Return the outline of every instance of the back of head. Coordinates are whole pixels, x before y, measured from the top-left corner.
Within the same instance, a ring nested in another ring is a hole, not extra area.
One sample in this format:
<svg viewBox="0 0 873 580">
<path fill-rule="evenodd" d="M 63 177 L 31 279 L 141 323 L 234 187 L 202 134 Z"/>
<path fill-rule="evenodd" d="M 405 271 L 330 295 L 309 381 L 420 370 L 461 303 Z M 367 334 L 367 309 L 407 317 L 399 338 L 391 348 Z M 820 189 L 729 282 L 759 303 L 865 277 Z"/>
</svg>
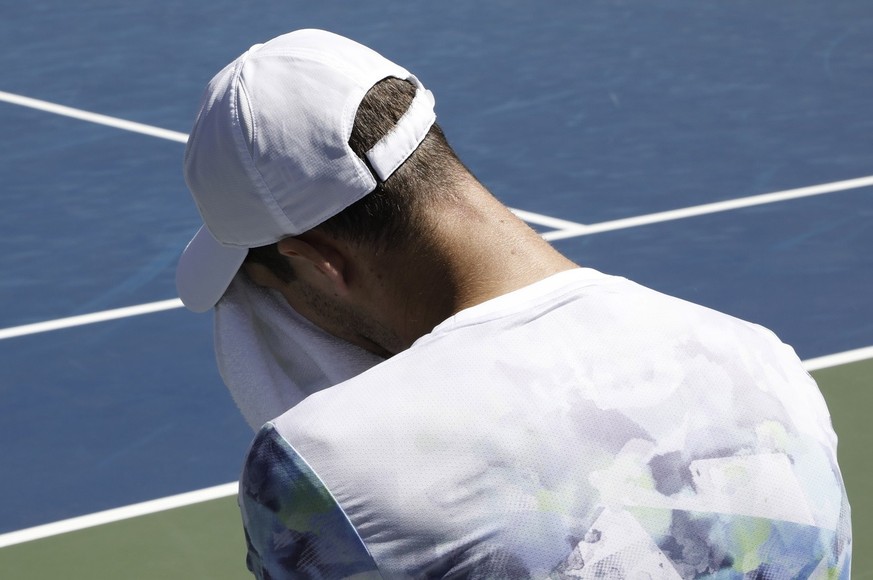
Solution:
<svg viewBox="0 0 873 580">
<path fill-rule="evenodd" d="M 459 184 L 469 177 L 469 172 L 457 157 L 438 124 L 434 123 L 413 153 L 384 181 L 378 181 L 373 191 L 357 202 L 320 224 L 318 228 L 330 234 L 350 241 L 376 244 L 382 249 L 415 242 L 423 236 L 425 212 L 455 198 Z M 394 129 L 414 99 L 416 87 L 408 81 L 390 77 L 379 82 L 366 94 L 357 111 L 349 143 L 353 151 L 366 163 L 366 154 L 377 142 Z"/>
<path fill-rule="evenodd" d="M 216 75 L 207 88 L 185 152 L 185 177 L 205 224 L 184 252 L 177 269 L 177 286 L 184 303 L 194 311 L 208 310 L 220 298 L 251 248 L 272 244 L 285 237 L 298 235 L 319 225 L 332 233 L 362 240 L 381 240 L 408 229 L 406 216 L 461 167 L 435 122 L 433 97 L 410 72 L 358 43 L 322 30 L 300 30 L 253 47 Z"/>
</svg>

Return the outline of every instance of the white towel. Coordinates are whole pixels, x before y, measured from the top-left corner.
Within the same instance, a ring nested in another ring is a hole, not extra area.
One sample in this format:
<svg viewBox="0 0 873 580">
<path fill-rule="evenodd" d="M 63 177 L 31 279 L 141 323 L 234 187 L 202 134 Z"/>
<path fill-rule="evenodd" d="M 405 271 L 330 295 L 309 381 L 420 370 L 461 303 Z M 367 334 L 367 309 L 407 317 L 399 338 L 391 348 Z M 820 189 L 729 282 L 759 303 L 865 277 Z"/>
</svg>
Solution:
<svg viewBox="0 0 873 580">
<path fill-rule="evenodd" d="M 219 372 L 248 424 L 255 430 L 295 405 L 311 394 L 355 376 L 384 360 L 380 357 L 325 332 L 294 311 L 278 292 L 257 286 L 240 270 L 214 310 L 214 341 Z"/>
</svg>

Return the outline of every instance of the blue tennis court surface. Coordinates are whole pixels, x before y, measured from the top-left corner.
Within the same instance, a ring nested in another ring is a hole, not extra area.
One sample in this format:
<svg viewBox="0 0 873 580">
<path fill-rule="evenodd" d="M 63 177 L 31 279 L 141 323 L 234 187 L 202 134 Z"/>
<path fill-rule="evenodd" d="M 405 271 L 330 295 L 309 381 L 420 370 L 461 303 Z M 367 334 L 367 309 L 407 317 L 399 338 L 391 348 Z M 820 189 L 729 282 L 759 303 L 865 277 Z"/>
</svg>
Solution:
<svg viewBox="0 0 873 580">
<path fill-rule="evenodd" d="M 186 134 L 206 81 L 248 46 L 298 27 L 323 27 L 366 43 L 415 72 L 436 95 L 438 118 L 461 156 L 496 196 L 514 208 L 583 225 L 859 178 L 869 180 L 824 194 L 556 240 L 555 245 L 576 261 L 768 326 L 805 359 L 873 346 L 873 120 L 873 6 L 866 0 L 781 2 L 661 0 L 518 2 L 376 2 L 345 4 L 263 1 L 126 2 L 41 0 L 6 4 L 0 16 L 0 91 Z M 212 354 L 210 317 L 177 309 L 0 339 L 0 497 L 0 534 L 89 513 L 234 481 L 251 435 L 218 377 Z M 200 221 L 181 176 L 182 143 L 15 104 L 5 97 L 0 98 L 0 169 L 3 209 L 0 213 L 0 329 L 173 299 L 175 260 Z"/>
</svg>

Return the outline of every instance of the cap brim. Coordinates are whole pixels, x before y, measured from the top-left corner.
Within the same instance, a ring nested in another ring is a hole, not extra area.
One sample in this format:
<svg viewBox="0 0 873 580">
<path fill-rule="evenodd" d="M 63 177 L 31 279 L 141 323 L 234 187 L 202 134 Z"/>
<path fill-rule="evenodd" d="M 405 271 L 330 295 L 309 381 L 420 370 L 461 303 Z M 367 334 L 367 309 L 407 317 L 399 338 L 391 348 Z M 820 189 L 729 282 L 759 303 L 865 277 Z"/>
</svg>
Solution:
<svg viewBox="0 0 873 580">
<path fill-rule="evenodd" d="M 186 307 L 195 312 L 205 312 L 212 308 L 220 300 L 245 259 L 248 251 L 246 248 L 224 246 L 215 239 L 204 225 L 190 241 L 180 257 L 176 272 L 176 285 L 179 296 Z"/>
</svg>

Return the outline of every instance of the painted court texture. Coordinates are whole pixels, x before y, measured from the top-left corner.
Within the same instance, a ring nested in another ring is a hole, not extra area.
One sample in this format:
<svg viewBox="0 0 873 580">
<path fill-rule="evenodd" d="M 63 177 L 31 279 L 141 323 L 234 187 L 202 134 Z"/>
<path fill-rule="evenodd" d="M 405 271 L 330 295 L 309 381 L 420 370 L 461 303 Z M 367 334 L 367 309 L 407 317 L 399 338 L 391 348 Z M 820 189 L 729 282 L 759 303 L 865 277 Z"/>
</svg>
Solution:
<svg viewBox="0 0 873 580">
<path fill-rule="evenodd" d="M 200 222 L 181 177 L 181 150 L 202 90 L 211 75 L 251 45 L 298 27 L 323 27 L 366 43 L 415 72 L 437 97 L 437 116 L 462 158 L 492 191 L 575 261 L 770 327 L 807 362 L 830 404 L 854 518 L 854 578 L 873 578 L 873 501 L 868 497 L 873 473 L 873 383 L 873 116 L 873 7 L 866 0 L 773 2 L 612 1 L 498 2 L 371 2 L 346 5 L 290 1 L 133 2 L 37 0 L 0 6 L 0 201 L 0 410 L 0 578 L 245 578 L 244 543 L 232 489 L 251 435 L 217 376 L 211 349 L 211 318 L 179 309 L 173 282 L 175 259 Z"/>
</svg>

